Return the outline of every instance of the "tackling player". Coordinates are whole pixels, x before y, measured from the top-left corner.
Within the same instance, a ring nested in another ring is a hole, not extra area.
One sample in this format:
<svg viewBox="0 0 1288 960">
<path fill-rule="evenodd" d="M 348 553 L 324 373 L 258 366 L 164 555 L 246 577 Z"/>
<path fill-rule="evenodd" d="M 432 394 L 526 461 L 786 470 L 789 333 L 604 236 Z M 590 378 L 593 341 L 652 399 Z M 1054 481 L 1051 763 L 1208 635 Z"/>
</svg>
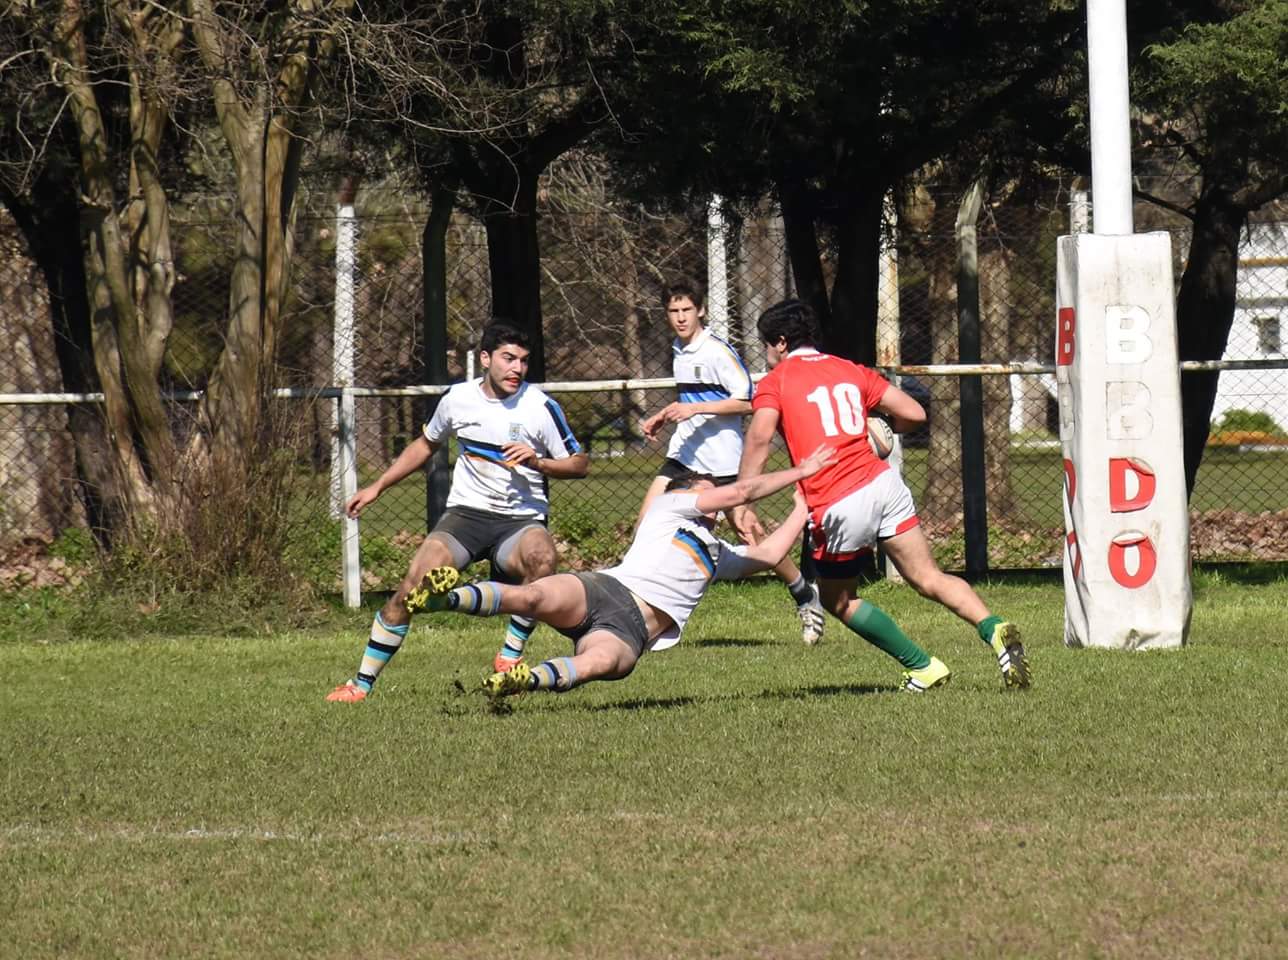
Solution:
<svg viewBox="0 0 1288 960">
<path fill-rule="evenodd" d="M 588 456 L 581 449 L 558 403 L 538 388 L 525 382 L 530 350 L 527 334 L 503 322 L 493 322 L 484 330 L 480 345 L 481 377 L 450 387 L 419 437 L 407 446 L 377 481 L 357 492 L 345 506 L 349 516 L 356 518 L 387 489 L 424 466 L 448 437 L 455 434 L 459 449 L 445 512 L 419 547 L 398 589 L 377 613 L 356 676 L 332 690 L 327 701 L 360 702 L 368 696 L 381 671 L 402 646 L 413 614 L 406 597 L 430 571 L 464 567 L 486 556 L 500 574 L 525 582 L 553 574 L 558 552 L 545 524 L 548 510 L 548 479 L 582 478 L 588 473 Z M 523 646 L 536 624 L 531 618 L 516 615 L 510 619 L 505 644 L 493 662 L 499 672 L 520 662 Z"/>
<path fill-rule="evenodd" d="M 486 582 L 449 589 L 457 574 L 452 568 L 431 571 L 410 602 L 416 609 L 449 610 L 477 616 L 522 615 L 549 624 L 574 641 L 574 656 L 551 659 L 531 668 L 523 662 L 506 672 L 495 672 L 483 682 L 484 691 L 494 698 L 536 690 L 560 692 L 593 680 L 618 680 L 628 675 L 644 652 L 665 649 L 677 643 L 686 622 L 713 579 L 738 579 L 773 566 L 791 549 L 803 529 L 807 514 L 804 500 L 797 490 L 795 509 L 782 526 L 757 544 L 733 546 L 711 535 L 718 512 L 764 497 L 816 473 L 834 456 L 831 448 L 821 447 L 795 467 L 717 487 L 710 477 L 689 474 L 671 481 L 671 490 L 655 498 L 620 564 L 599 572 L 554 575 L 520 586 Z"/>
<path fill-rule="evenodd" d="M 673 372 L 679 398 L 640 423 L 644 435 L 652 441 L 666 422 L 676 424 L 664 463 L 645 494 L 637 522 L 638 528 L 655 498 L 667 488 L 671 480 L 692 472 L 711 476 L 718 486 L 735 481 L 742 449 L 742 418 L 751 412 L 752 383 L 749 372 L 733 347 L 704 328 L 704 296 L 697 284 L 681 280 L 668 286 L 665 297 L 667 318 L 676 337 L 673 343 Z M 786 585 L 797 607 L 804 644 L 815 645 L 822 637 L 825 619 L 817 587 L 806 581 L 790 557 L 784 556 L 773 571 Z M 753 543 L 765 534 L 758 525 L 746 538 Z"/>
<path fill-rule="evenodd" d="M 771 372 L 760 382 L 753 400 L 754 413 L 746 434 L 739 475 L 740 482 L 762 472 L 774 431 L 781 432 L 795 461 L 822 442 L 836 451 L 836 461 L 802 484 L 809 509 L 814 558 L 823 605 L 845 625 L 904 665 L 903 689 L 919 693 L 949 681 L 950 668 L 918 646 L 880 609 L 856 595 L 859 556 L 879 542 L 904 579 L 922 595 L 937 601 L 974 626 L 981 640 L 993 649 L 1006 686 L 1022 688 L 1030 685 L 1030 673 L 1017 626 L 993 615 L 968 583 L 937 568 L 918 520 L 911 494 L 897 472 L 873 453 L 866 435 L 866 419 L 872 409 L 887 415 L 898 433 L 925 423 L 925 412 L 918 402 L 871 369 L 817 350 L 818 331 L 811 307 L 796 299 L 775 304 L 760 317 L 757 325 Z M 744 525 L 744 519 L 735 514 L 734 523 Z"/>
</svg>

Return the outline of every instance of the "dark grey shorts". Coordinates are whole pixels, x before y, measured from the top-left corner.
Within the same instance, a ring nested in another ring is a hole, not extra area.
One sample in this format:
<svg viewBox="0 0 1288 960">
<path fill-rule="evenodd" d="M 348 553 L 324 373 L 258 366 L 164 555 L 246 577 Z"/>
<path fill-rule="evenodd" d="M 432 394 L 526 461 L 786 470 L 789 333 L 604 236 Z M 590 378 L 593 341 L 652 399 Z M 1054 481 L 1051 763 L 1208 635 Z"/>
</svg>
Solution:
<svg viewBox="0 0 1288 960">
<path fill-rule="evenodd" d="M 629 645 L 638 659 L 648 646 L 649 638 L 643 615 L 631 592 L 615 578 L 599 572 L 580 572 L 572 574 L 582 582 L 586 593 L 587 616 L 579 625 L 558 631 L 574 641 L 574 647 L 588 633 L 597 630 L 606 630 Z"/>
<path fill-rule="evenodd" d="M 691 468 L 687 467 L 679 461 L 668 457 L 663 463 L 657 475 L 672 480 L 693 472 Z M 731 484 L 737 480 L 737 474 L 714 477 L 716 485 L 721 486 Z"/>
<path fill-rule="evenodd" d="M 484 559 L 489 560 L 495 568 L 508 575 L 514 576 L 509 562 L 521 536 L 529 529 L 534 527 L 545 529 L 545 519 L 532 517 L 512 518 L 468 507 L 454 506 L 446 510 L 430 533 L 439 537 L 447 546 L 452 555 L 452 563 L 458 569 L 463 569 L 473 562 Z"/>
</svg>

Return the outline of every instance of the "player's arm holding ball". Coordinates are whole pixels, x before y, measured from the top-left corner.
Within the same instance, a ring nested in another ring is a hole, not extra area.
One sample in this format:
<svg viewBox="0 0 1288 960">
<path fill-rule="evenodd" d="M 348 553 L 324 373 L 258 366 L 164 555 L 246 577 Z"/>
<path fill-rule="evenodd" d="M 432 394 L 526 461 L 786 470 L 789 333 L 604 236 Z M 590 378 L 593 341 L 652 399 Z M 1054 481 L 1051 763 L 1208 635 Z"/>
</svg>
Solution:
<svg viewBox="0 0 1288 960">
<path fill-rule="evenodd" d="M 917 400 L 891 383 L 872 409 L 886 418 L 895 432 L 900 434 L 914 430 L 926 423 L 927 418 L 925 410 Z"/>
</svg>

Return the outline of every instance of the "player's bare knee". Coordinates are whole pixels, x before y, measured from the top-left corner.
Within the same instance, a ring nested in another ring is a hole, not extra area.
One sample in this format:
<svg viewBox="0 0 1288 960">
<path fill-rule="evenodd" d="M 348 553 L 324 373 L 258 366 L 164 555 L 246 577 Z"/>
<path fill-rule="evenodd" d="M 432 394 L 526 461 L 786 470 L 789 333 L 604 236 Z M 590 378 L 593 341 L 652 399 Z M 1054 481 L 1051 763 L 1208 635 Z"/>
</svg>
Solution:
<svg viewBox="0 0 1288 960">
<path fill-rule="evenodd" d="M 558 559 L 556 550 L 552 541 L 545 540 L 537 543 L 525 552 L 523 563 L 526 574 L 526 579 L 533 580 L 555 574 Z"/>
<path fill-rule="evenodd" d="M 618 653 L 609 660 L 605 673 L 606 679 L 623 679 L 632 673 L 637 662 L 638 658 L 626 650 Z"/>
<path fill-rule="evenodd" d="M 380 608 L 380 614 L 381 618 L 387 626 L 399 626 L 410 622 L 411 614 L 405 604 L 405 600 L 410 588 L 405 582 Z"/>
</svg>

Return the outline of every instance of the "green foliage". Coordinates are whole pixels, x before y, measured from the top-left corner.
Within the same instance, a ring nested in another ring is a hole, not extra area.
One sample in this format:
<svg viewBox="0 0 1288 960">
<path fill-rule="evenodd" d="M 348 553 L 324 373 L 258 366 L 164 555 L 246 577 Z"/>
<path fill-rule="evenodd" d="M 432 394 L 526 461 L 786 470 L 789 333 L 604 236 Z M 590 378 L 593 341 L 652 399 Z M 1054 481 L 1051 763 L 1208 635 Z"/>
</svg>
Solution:
<svg viewBox="0 0 1288 960">
<path fill-rule="evenodd" d="M 563 509 L 552 513 L 550 524 L 552 533 L 561 548 L 561 567 L 572 569 L 592 569 L 604 566 L 620 559 L 629 543 L 633 518 L 628 522 L 606 514 L 600 503 L 593 501 L 570 501 Z"/>
<path fill-rule="evenodd" d="M 1217 433 L 1233 432 L 1264 434 L 1275 437 L 1283 437 L 1287 435 L 1270 414 L 1263 411 L 1254 411 L 1237 408 L 1227 410 L 1220 419 L 1212 424 L 1212 432 Z"/>
<path fill-rule="evenodd" d="M 93 562 L 97 556 L 97 545 L 90 531 L 80 527 L 66 527 L 50 547 L 48 552 L 51 557 L 57 557 L 74 566 L 84 566 Z"/>
<path fill-rule="evenodd" d="M 1288 146 L 1288 0 L 1263 0 L 1222 23 L 1189 25 L 1175 42 L 1150 46 L 1140 90 L 1153 106 L 1180 122 L 1193 117 L 1200 123 L 1207 152 L 1235 157 L 1255 158 L 1281 169 Z"/>
</svg>

